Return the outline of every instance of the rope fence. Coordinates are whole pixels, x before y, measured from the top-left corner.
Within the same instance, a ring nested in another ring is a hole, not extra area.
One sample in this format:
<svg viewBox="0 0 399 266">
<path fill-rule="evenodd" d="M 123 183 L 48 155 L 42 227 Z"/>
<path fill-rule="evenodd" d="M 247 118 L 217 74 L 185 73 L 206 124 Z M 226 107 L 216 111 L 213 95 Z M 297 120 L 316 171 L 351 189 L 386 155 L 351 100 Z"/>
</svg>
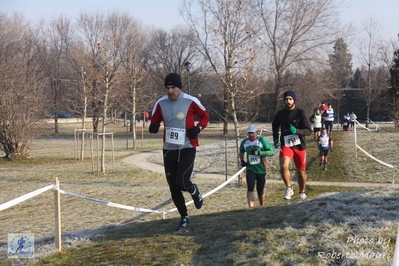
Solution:
<svg viewBox="0 0 399 266">
<path fill-rule="evenodd" d="M 381 130 L 379 126 L 376 124 L 370 119 L 368 121 L 372 124 L 373 124 L 375 128 L 374 130 L 369 128 L 365 126 L 364 126 L 356 120 L 355 119 L 355 124 L 359 125 L 359 126 L 368 131 L 376 131 Z"/>
<path fill-rule="evenodd" d="M 18 204 L 29 199 L 39 195 L 46 191 L 47 191 L 54 188 L 54 185 L 50 185 L 48 186 L 47 186 L 29 193 L 14 199 L 9 201 L 5 203 L 0 205 L 0 211 L 2 211 L 13 206 Z"/>
<path fill-rule="evenodd" d="M 166 218 L 166 214 L 177 211 L 177 207 L 166 211 L 149 209 L 131 206 L 128 206 L 99 199 L 92 198 L 82 195 L 60 189 L 58 177 L 54 177 L 54 185 L 49 185 L 31 192 L 9 201 L 2 204 L 0 204 L 0 212 L 18 204 L 29 199 L 39 195 L 47 191 L 52 189 L 54 190 L 55 222 L 55 245 L 57 250 L 61 252 L 61 213 L 60 194 L 67 195 L 94 202 L 112 207 L 133 211 L 144 213 L 152 213 L 161 214 L 164 221 Z M 217 187 L 206 193 L 201 197 L 205 198 L 213 194 L 221 189 L 240 175 L 247 167 L 242 167 L 239 171 Z M 186 206 L 194 203 L 193 199 L 192 201 L 186 202 Z"/>
<path fill-rule="evenodd" d="M 79 198 L 91 201 L 98 203 L 104 204 L 108 206 L 134 211 L 146 213 L 146 212 L 151 213 L 158 213 L 162 214 L 165 212 L 161 211 L 148 209 L 124 205 L 106 201 L 98 199 L 88 197 L 70 192 L 59 189 L 60 193 L 63 194 L 76 197 Z"/>
<path fill-rule="evenodd" d="M 383 161 L 375 157 L 369 153 L 360 146 L 358 145 L 357 140 L 357 132 L 356 125 L 360 125 L 363 128 L 369 131 L 373 131 L 366 127 L 365 127 L 356 120 L 355 121 L 354 128 L 353 133 L 354 131 L 355 150 L 355 154 L 357 159 L 357 149 L 358 149 L 364 153 L 367 156 L 377 162 L 389 168 L 393 169 L 392 185 L 396 184 L 395 183 L 395 179 L 396 165 L 390 164 Z M 380 130 L 379 126 L 375 124 L 370 120 L 376 127 L 374 131 L 376 131 Z"/>
<path fill-rule="evenodd" d="M 58 177 L 54 177 L 54 185 L 49 185 L 26 194 L 4 203 L 0 205 L 0 212 L 5 210 L 22 202 L 39 195 L 47 191 L 52 189 L 54 190 L 55 222 L 55 245 L 57 250 L 61 251 L 61 215 L 60 194 L 68 195 L 71 196 L 105 205 L 122 209 L 144 213 L 154 213 L 162 215 L 162 219 L 166 219 L 166 214 L 177 211 L 177 208 L 173 208 L 165 211 L 159 210 L 149 209 L 115 203 L 89 197 L 60 189 Z M 375 157 L 370 154 L 357 144 L 356 129 L 356 124 L 363 126 L 356 121 L 354 129 L 355 150 L 359 149 L 361 151 L 367 156 L 381 164 L 394 170 L 392 184 L 394 184 L 396 166 L 385 162 Z M 221 189 L 238 177 L 247 167 L 243 167 L 231 177 L 221 184 L 203 195 L 203 199 L 213 194 Z M 186 202 L 186 206 L 193 204 L 193 200 Z M 261 133 L 268 130 L 262 128 Z"/>
</svg>

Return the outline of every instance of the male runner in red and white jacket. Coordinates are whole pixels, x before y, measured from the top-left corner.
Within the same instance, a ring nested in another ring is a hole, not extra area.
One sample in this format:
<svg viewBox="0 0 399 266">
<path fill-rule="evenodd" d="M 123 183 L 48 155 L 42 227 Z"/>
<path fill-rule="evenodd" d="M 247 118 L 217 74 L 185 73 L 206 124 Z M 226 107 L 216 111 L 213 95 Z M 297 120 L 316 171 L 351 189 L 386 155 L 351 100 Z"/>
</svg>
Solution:
<svg viewBox="0 0 399 266">
<path fill-rule="evenodd" d="M 152 111 L 151 123 L 149 129 L 150 133 L 157 133 L 161 124 L 162 120 L 164 124 L 163 141 L 163 153 L 165 173 L 170 189 L 172 198 L 181 216 L 181 220 L 176 230 L 185 229 L 190 223 L 184 197 L 182 191 L 188 191 L 191 195 L 197 209 L 201 209 L 203 202 L 202 197 L 196 184 L 191 183 L 191 176 L 193 169 L 196 152 L 196 147 L 199 146 L 198 141 L 198 134 L 208 125 L 209 119 L 209 115 L 204 107 L 197 98 L 182 92 L 181 77 L 175 73 L 170 73 L 165 78 L 165 85 L 166 95 L 157 100 Z M 199 121 L 195 126 L 195 116 L 199 117 Z"/>
</svg>

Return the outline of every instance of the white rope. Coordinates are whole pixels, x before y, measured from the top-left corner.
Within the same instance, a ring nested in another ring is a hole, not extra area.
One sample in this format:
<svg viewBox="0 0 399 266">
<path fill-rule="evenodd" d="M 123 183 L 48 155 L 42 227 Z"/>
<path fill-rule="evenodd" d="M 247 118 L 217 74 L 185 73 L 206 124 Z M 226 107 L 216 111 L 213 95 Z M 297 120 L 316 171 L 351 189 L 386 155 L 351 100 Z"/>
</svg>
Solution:
<svg viewBox="0 0 399 266">
<path fill-rule="evenodd" d="M 369 157 L 377 162 L 390 168 L 396 168 L 396 166 L 382 161 L 378 159 L 372 155 L 367 152 L 357 144 L 357 140 L 356 125 L 355 126 L 354 130 L 355 138 L 355 146 L 365 154 Z M 362 125 L 356 120 L 355 119 L 356 124 L 358 124 L 359 125 L 365 129 L 369 131 L 371 131 L 371 130 L 367 128 Z M 379 129 L 379 127 L 377 126 L 375 127 Z"/>
<path fill-rule="evenodd" d="M 357 144 L 357 137 L 356 124 L 355 125 L 354 130 L 355 146 L 355 150 L 359 149 L 360 150 L 366 155 L 377 162 L 392 169 L 395 169 L 393 170 L 392 185 L 396 184 L 395 183 L 395 177 L 396 165 L 394 165 L 390 164 L 378 159 L 372 155 L 367 152 Z M 369 129 L 364 127 L 359 123 L 357 121 L 355 122 L 360 125 L 364 128 L 370 131 Z M 379 129 L 379 127 L 377 126 L 375 127 Z M 357 158 L 357 155 L 356 156 Z"/>
<path fill-rule="evenodd" d="M 370 131 L 376 131 L 380 130 L 380 128 L 370 120 L 376 127 L 376 129 L 374 130 L 368 128 L 364 126 L 356 120 L 354 121 L 364 129 Z"/>
<path fill-rule="evenodd" d="M 22 196 L 0 205 L 0 211 L 4 210 L 21 202 L 36 196 L 46 191 L 51 189 L 58 190 L 60 193 L 99 203 L 104 204 L 108 206 L 134 211 L 141 212 L 155 213 L 162 214 L 164 218 L 166 214 L 177 210 L 177 208 L 171 209 L 165 212 L 166 211 L 155 210 L 124 205 L 102 200 L 92 198 L 74 193 L 67 191 L 61 190 L 57 184 L 57 186 L 53 185 L 49 185 L 49 186 L 42 188 Z M 246 167 L 242 167 L 239 171 L 217 187 L 206 193 L 201 198 L 205 198 L 209 196 L 224 187 L 234 179 L 246 169 Z M 187 206 L 194 203 L 192 199 L 191 201 L 187 202 L 186 205 Z"/>
<path fill-rule="evenodd" d="M 229 183 L 239 175 L 247 168 L 245 167 L 242 168 L 235 174 L 223 183 L 217 187 L 210 191 L 206 193 L 202 196 L 203 198 L 207 197 L 215 192 L 219 190 L 225 186 Z"/>
<path fill-rule="evenodd" d="M 369 122 L 370 122 L 375 126 L 376 130 L 381 130 L 379 126 L 376 124 L 370 119 L 369 118 Z"/>
<path fill-rule="evenodd" d="M 391 164 L 386 163 L 376 158 L 367 152 L 362 148 L 358 145 L 356 143 L 356 147 L 360 149 L 361 151 L 374 160 L 380 163 L 381 164 L 391 168 L 395 168 L 395 166 Z"/>
<path fill-rule="evenodd" d="M 49 185 L 47 186 L 29 193 L 14 199 L 0 205 L 0 211 L 1 211 L 13 206 L 22 202 L 38 195 L 44 192 L 53 188 L 54 188 L 54 185 Z"/>
<path fill-rule="evenodd" d="M 225 186 L 238 176 L 241 173 L 247 168 L 245 167 L 243 167 L 235 174 L 223 183 L 217 187 L 212 190 L 208 192 L 203 195 L 202 194 L 202 198 L 208 197 L 210 195 L 219 190 Z M 177 209 L 176 207 L 165 212 L 165 214 L 168 213 L 178 210 Z M 188 202 L 187 201 L 186 206 L 187 206 L 193 203 L 194 201 L 192 200 Z"/>
<path fill-rule="evenodd" d="M 101 200 L 88 197 L 70 192 L 62 190 L 57 188 L 60 192 L 60 193 L 84 199 L 114 207 L 115 207 L 128 210 L 140 212 L 145 212 L 162 214 L 164 216 L 165 214 L 173 212 L 177 210 L 177 208 L 174 208 L 167 211 L 162 211 L 142 208 L 129 206 L 124 205 L 106 201 Z M 230 178 L 220 185 L 212 190 L 204 194 L 202 197 L 203 198 L 207 197 L 224 187 L 234 179 L 246 169 L 246 167 L 242 167 L 237 173 L 230 177 Z M 186 206 L 193 204 L 195 202 L 192 200 L 188 202 L 187 201 Z"/>
<path fill-rule="evenodd" d="M 129 210 L 141 212 L 146 212 L 163 214 L 164 215 L 172 212 L 177 211 L 177 208 L 173 208 L 167 211 L 163 211 L 133 207 L 119 204 L 101 200 L 87 197 L 70 192 L 62 190 L 60 190 L 60 193 L 69 195 L 77 197 L 95 202 L 104 204 L 110 206 Z M 210 195 L 224 187 L 234 179 L 246 169 L 246 167 L 243 167 L 235 174 L 219 186 L 208 192 L 203 195 L 202 198 L 208 197 Z M 187 201 L 186 206 L 193 204 L 195 202 L 192 200 L 188 202 Z"/>
<path fill-rule="evenodd" d="M 115 203 L 110 202 L 92 198 L 84 196 L 70 192 L 62 190 L 58 190 L 60 191 L 60 193 L 77 197 L 106 205 L 123 209 L 141 212 L 159 213 L 162 214 L 165 213 L 162 211 L 146 209 L 145 208 L 133 207 Z"/>
</svg>

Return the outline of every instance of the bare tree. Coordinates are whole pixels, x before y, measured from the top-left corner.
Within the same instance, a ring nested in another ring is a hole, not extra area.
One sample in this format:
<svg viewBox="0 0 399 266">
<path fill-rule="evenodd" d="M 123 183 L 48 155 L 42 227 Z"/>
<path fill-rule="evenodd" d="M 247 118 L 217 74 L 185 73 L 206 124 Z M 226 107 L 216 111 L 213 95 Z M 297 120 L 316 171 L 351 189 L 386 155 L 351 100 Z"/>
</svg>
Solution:
<svg viewBox="0 0 399 266">
<path fill-rule="evenodd" d="M 0 144 L 8 159 L 21 158 L 27 158 L 29 155 L 28 151 L 30 143 L 36 134 L 35 127 L 41 117 L 43 110 L 42 92 L 43 84 L 43 77 L 40 72 L 40 66 L 36 58 L 35 47 L 37 43 L 35 36 L 36 35 L 25 21 L 23 17 L 16 15 L 9 17 L 0 13 L 0 118 Z"/>
<path fill-rule="evenodd" d="M 234 132 L 237 156 L 237 167 L 240 168 L 239 151 L 239 143 L 240 131 L 238 119 L 238 110 L 246 108 L 247 102 L 237 100 L 244 96 L 251 97 L 247 82 L 255 62 L 256 41 L 252 37 L 250 32 L 251 26 L 250 26 L 252 15 L 249 8 L 251 0 L 239 1 L 211 0 L 203 0 L 191 1 L 185 0 L 182 5 L 181 12 L 185 20 L 191 29 L 195 34 L 200 46 L 200 50 L 207 61 L 222 87 L 222 96 L 223 112 L 222 117 L 223 125 L 223 133 L 227 141 L 228 127 L 228 123 L 231 118 L 234 126 Z M 239 103 L 243 104 L 241 107 Z"/>
<path fill-rule="evenodd" d="M 68 87 L 68 105 L 74 113 L 78 115 L 82 120 L 80 150 L 80 160 L 84 161 L 84 153 L 86 129 L 86 119 L 89 114 L 89 105 L 91 101 L 90 79 L 88 78 L 88 74 L 90 71 L 90 59 L 89 52 L 85 50 L 83 45 L 80 39 L 75 36 L 73 37 L 64 37 L 65 43 L 66 57 L 72 70 L 72 73 L 70 77 L 71 83 L 75 85 Z M 77 39 L 77 42 L 72 40 Z"/>
<path fill-rule="evenodd" d="M 399 48 L 399 40 L 397 39 L 392 39 L 390 40 L 385 40 L 387 41 L 381 40 L 381 41 L 378 45 L 378 59 L 381 63 L 383 67 L 389 70 L 391 66 L 394 59 L 394 55 L 395 51 Z"/>
<path fill-rule="evenodd" d="M 129 28 L 131 19 L 127 14 L 122 14 L 116 12 L 105 15 L 101 14 L 91 15 L 83 13 L 79 16 L 78 27 L 82 34 L 82 43 L 90 53 L 90 66 L 88 78 L 90 80 L 91 100 L 92 102 L 93 130 L 97 133 L 99 122 L 102 121 L 102 128 L 101 132 L 102 138 L 101 161 L 101 172 L 105 174 L 105 151 L 106 133 L 107 117 L 108 111 L 112 109 L 113 98 L 118 96 L 118 73 L 121 63 L 121 52 L 123 40 L 123 36 L 127 33 Z"/>
<path fill-rule="evenodd" d="M 191 84 L 193 88 L 192 92 L 195 92 L 197 77 L 196 72 L 202 65 L 204 60 L 199 56 L 197 43 L 193 32 L 181 27 L 179 27 L 171 30 L 170 32 L 160 29 L 155 30 L 152 34 L 151 47 L 152 52 L 148 64 L 149 69 L 156 82 L 158 82 L 159 87 L 163 87 L 163 80 L 166 75 L 173 72 L 180 74 L 182 74 L 185 68 L 184 65 L 187 62 L 191 62 L 193 66 L 190 71 L 191 77 Z M 187 87 L 188 85 L 184 78 L 183 81 L 183 87 Z"/>
<path fill-rule="evenodd" d="M 399 48 L 399 41 L 397 37 L 396 39 L 386 40 L 381 40 L 378 46 L 378 60 L 380 63 L 378 74 L 379 72 L 381 74 L 377 76 L 377 81 L 378 87 L 383 90 L 386 88 L 390 91 L 390 79 L 391 81 L 390 73 L 392 65 L 392 62 L 395 62 L 395 53 Z M 380 97 L 374 106 L 381 110 L 377 113 L 386 113 L 390 114 L 393 106 L 384 104 L 391 101 L 389 94 L 385 97 Z M 389 118 L 389 114 L 388 116 L 382 117 L 383 120 Z M 392 119 L 396 121 L 398 119 Z M 384 93 L 381 95 L 385 95 Z"/>
<path fill-rule="evenodd" d="M 223 88 L 223 101 L 224 110 L 223 119 L 224 127 L 223 131 L 225 135 L 228 133 L 227 123 L 230 116 L 235 126 L 235 131 L 238 136 L 238 128 L 236 98 L 237 92 L 243 92 L 246 87 L 248 75 L 251 73 L 251 65 L 254 61 L 254 42 L 249 31 L 248 21 L 250 17 L 248 1 L 199 0 L 195 4 L 191 1 L 184 1 L 182 8 L 182 13 L 189 26 L 195 33 L 200 45 L 200 51 L 207 60 L 210 67 L 218 79 Z"/>
<path fill-rule="evenodd" d="M 131 113 L 131 129 L 133 140 L 133 150 L 136 149 L 137 136 L 136 135 L 136 118 L 140 113 L 144 114 L 149 108 L 148 102 L 152 102 L 150 96 L 147 92 L 149 91 L 148 84 L 148 72 L 146 68 L 150 54 L 150 30 L 143 27 L 139 22 L 132 20 L 130 23 L 129 30 L 125 35 L 123 41 L 123 48 L 121 53 L 122 67 L 121 74 L 122 72 L 121 84 L 126 90 L 124 100 L 122 103 L 125 112 L 128 111 Z"/>
<path fill-rule="evenodd" d="M 277 111 L 278 107 L 278 102 L 282 99 L 281 94 L 283 89 L 290 85 L 285 83 L 285 76 L 288 70 L 295 72 L 300 72 L 304 65 L 318 64 L 325 65 L 325 51 L 327 47 L 334 43 L 338 36 L 346 36 L 340 26 L 337 8 L 334 0 L 257 0 L 253 2 L 253 16 L 260 18 L 260 23 L 253 30 L 253 34 L 257 36 L 266 49 L 262 53 L 263 61 L 268 63 L 273 74 L 275 101 L 274 110 Z"/>
<path fill-rule="evenodd" d="M 45 95 L 50 98 L 51 113 L 54 119 L 54 133 L 58 135 L 58 122 L 59 112 L 61 108 L 63 99 L 65 99 L 65 92 L 69 82 L 69 74 L 67 69 L 68 65 L 65 59 L 65 45 L 66 43 L 65 38 L 67 37 L 71 27 L 71 23 L 69 19 L 61 16 L 57 19 L 51 20 L 48 24 L 44 24 L 39 27 L 40 31 L 40 45 L 38 48 L 38 55 L 43 68 L 45 77 L 50 89 L 48 94 Z"/>
<path fill-rule="evenodd" d="M 291 76 L 291 80 L 286 81 L 287 84 L 291 83 L 292 87 L 290 86 L 286 89 L 297 90 L 300 97 L 298 97 L 298 105 L 308 114 L 313 114 L 314 108 L 318 106 L 318 104 L 334 97 L 334 91 L 328 89 L 329 87 L 330 77 L 327 70 L 323 69 L 318 69 L 314 67 L 308 67 L 305 74 L 292 77 Z"/>
<path fill-rule="evenodd" d="M 370 116 L 370 112 L 371 104 L 378 99 L 381 93 L 381 89 L 377 88 L 376 79 L 376 72 L 371 70 L 373 68 L 377 69 L 378 55 L 378 46 L 380 39 L 378 35 L 379 27 L 377 22 L 371 18 L 368 18 L 364 23 L 364 34 L 359 41 L 358 47 L 360 51 L 362 65 L 366 67 L 366 87 L 360 90 L 358 95 L 360 99 L 364 100 L 366 104 L 366 127 L 368 127 Z"/>
</svg>

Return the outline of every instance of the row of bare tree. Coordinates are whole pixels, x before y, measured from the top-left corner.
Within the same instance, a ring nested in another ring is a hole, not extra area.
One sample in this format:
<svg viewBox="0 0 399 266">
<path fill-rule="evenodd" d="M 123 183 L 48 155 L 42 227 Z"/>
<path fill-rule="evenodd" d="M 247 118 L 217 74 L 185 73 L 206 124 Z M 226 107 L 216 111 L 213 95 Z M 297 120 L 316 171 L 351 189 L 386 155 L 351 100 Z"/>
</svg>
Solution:
<svg viewBox="0 0 399 266">
<path fill-rule="evenodd" d="M 29 24 L 22 15 L 12 15 L 0 14 L 0 92 L 0 138 L 1 148 L 8 158 L 27 156 L 29 143 L 35 133 L 35 125 L 47 110 L 54 113 L 54 132 L 58 134 L 58 112 L 65 109 L 82 118 L 82 129 L 87 128 L 85 117 L 91 117 L 94 132 L 105 133 L 107 124 L 115 117 L 123 114 L 130 119 L 134 146 L 136 138 L 135 124 L 138 116 L 151 109 L 156 99 L 163 94 L 163 78 L 167 73 L 174 72 L 181 74 L 184 79 L 190 78 L 191 93 L 197 95 L 214 93 L 224 110 L 217 115 L 224 124 L 224 134 L 228 134 L 227 123 L 233 122 L 237 145 L 240 128 L 239 114 L 244 112 L 249 122 L 258 117 L 257 109 L 248 113 L 248 104 L 261 93 L 272 93 L 272 110 L 277 111 L 283 90 L 294 88 L 300 96 L 299 101 L 310 110 L 315 104 L 328 95 L 332 95 L 330 88 L 337 88 L 331 71 L 340 71 L 336 63 L 333 69 L 329 63 L 329 54 L 339 38 L 346 38 L 350 33 L 350 28 L 339 26 L 339 8 L 334 0 L 242 0 L 238 1 L 216 0 L 183 0 L 179 11 L 187 25 L 168 31 L 147 27 L 128 14 L 120 12 L 92 13 L 82 12 L 75 22 L 63 16 L 36 24 Z M 391 62 L 388 45 L 379 47 L 379 53 L 386 51 L 386 63 Z M 183 63 L 192 62 L 192 68 L 187 74 Z M 377 65 L 368 61 L 369 75 Z M 377 54 L 377 50 L 370 49 L 368 53 Z M 375 36 L 369 35 L 369 41 Z"/>
</svg>

